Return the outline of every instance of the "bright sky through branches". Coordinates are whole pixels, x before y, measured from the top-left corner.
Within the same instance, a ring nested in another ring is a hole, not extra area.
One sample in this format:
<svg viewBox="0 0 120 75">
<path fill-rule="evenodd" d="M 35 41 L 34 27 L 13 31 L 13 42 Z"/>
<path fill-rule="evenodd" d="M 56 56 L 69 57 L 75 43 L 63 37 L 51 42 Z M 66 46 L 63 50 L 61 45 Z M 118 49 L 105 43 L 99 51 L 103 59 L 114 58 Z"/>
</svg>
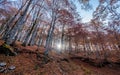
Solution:
<svg viewBox="0 0 120 75">
<path fill-rule="evenodd" d="M 80 15 L 82 19 L 82 22 L 85 22 L 83 23 L 88 22 L 92 19 L 92 13 L 96 10 L 96 6 L 97 7 L 99 3 L 98 0 L 90 0 L 90 5 L 92 5 L 92 9 L 88 10 L 89 11 L 82 9 L 81 8 L 81 7 L 77 0 L 74 1 L 76 6 L 77 6 L 77 11 Z"/>
<path fill-rule="evenodd" d="M 11 1 L 18 1 L 16 0 L 8 0 Z"/>
<path fill-rule="evenodd" d="M 76 5 L 78 14 L 81 16 L 83 24 L 84 23 L 88 22 L 93 18 L 92 15 L 93 13 L 96 9 L 99 4 L 99 0 L 90 0 L 90 2 L 89 2 L 92 7 L 93 8 L 89 10 L 85 10 L 81 8 L 81 4 L 77 1 L 79 0 L 70 0 Z M 12 1 L 18 1 L 16 0 L 9 0 Z M 120 12 L 120 9 L 119 11 L 120 7 L 117 11 Z M 120 3 L 119 1 L 118 4 Z"/>
<path fill-rule="evenodd" d="M 85 22 L 83 23 L 88 22 L 92 19 L 92 14 L 95 10 L 99 3 L 98 0 L 90 0 L 90 4 L 92 5 L 92 9 L 91 9 L 88 11 L 81 9 L 80 3 L 78 3 L 78 0 L 72 0 L 75 4 L 77 8 L 77 12 L 78 12 L 82 19 L 82 22 Z M 18 1 L 16 0 L 9 0 L 12 1 Z"/>
</svg>

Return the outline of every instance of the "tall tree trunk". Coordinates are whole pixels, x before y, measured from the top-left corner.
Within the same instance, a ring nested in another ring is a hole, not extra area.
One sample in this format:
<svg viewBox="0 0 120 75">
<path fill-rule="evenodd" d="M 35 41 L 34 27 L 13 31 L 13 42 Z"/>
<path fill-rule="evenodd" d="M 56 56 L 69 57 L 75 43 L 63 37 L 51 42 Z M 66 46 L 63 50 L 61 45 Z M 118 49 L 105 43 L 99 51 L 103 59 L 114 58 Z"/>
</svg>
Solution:
<svg viewBox="0 0 120 75">
<path fill-rule="evenodd" d="M 61 42 L 61 50 L 64 50 L 64 29 L 65 25 L 62 26 L 62 31 Z"/>
<path fill-rule="evenodd" d="M 9 33 L 12 27 L 10 27 L 10 24 L 12 26 L 11 23 L 13 23 L 17 16 L 27 3 L 27 0 L 26 1 L 19 9 L 15 15 L 11 18 L 9 18 L 11 19 L 7 21 L 5 25 L 6 27 L 5 29 L 4 27 L 4 32 L 5 32 L 2 38 L 6 41 L 8 33 Z"/>
<path fill-rule="evenodd" d="M 50 25 L 50 29 L 49 29 L 46 41 L 45 49 L 46 47 L 44 54 L 47 55 L 48 55 L 50 48 L 50 44 L 52 41 L 52 37 L 55 26 L 56 16 L 56 14 L 54 10 L 52 10 L 52 20 Z"/>
<path fill-rule="evenodd" d="M 15 36 L 15 32 L 19 32 L 22 28 L 24 24 L 23 23 L 25 19 L 25 17 L 30 6 L 33 0 L 30 0 L 27 5 L 24 11 L 23 12 L 23 13 L 20 17 L 20 18 L 13 29 L 11 30 L 7 36 L 9 36 L 9 37 L 6 42 L 8 44 L 12 44 L 14 40 L 15 40 L 17 36 L 16 36 Z M 14 38 L 13 39 L 14 36 L 16 37 Z"/>
</svg>

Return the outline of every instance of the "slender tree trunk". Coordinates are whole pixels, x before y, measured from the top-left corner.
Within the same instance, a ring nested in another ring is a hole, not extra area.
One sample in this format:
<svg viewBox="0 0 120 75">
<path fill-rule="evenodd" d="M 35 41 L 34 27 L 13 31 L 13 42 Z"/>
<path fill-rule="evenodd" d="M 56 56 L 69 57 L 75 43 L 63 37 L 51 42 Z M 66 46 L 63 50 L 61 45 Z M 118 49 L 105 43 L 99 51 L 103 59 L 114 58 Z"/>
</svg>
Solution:
<svg viewBox="0 0 120 75">
<path fill-rule="evenodd" d="M 45 30 L 48 28 L 46 26 L 44 30 L 43 28 L 45 27 L 43 26 L 42 30 L 41 30 L 39 39 L 38 44 L 39 47 L 42 45 L 43 39 L 42 40 L 43 34 L 45 34 Z"/>
<path fill-rule="evenodd" d="M 65 49 L 64 48 L 64 29 L 65 25 L 62 26 L 62 31 L 61 42 L 61 50 Z"/>
<path fill-rule="evenodd" d="M 56 18 L 56 14 L 52 9 L 52 19 L 49 31 L 48 32 L 46 43 L 45 48 L 46 48 L 44 54 L 47 55 L 48 55 L 50 48 L 50 44 L 52 41 L 52 37 L 55 25 Z"/>
</svg>

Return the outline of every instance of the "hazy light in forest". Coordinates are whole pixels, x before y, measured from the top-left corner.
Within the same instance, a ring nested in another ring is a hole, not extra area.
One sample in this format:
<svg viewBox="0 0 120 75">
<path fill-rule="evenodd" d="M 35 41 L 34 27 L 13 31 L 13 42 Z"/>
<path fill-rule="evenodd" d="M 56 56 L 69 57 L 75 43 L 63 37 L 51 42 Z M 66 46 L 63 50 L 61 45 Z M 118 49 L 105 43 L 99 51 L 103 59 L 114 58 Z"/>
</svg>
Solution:
<svg viewBox="0 0 120 75">
<path fill-rule="evenodd" d="M 62 48 L 60 47 L 62 47 L 60 43 L 58 45 L 57 43 L 57 48 L 60 49 Z"/>
</svg>

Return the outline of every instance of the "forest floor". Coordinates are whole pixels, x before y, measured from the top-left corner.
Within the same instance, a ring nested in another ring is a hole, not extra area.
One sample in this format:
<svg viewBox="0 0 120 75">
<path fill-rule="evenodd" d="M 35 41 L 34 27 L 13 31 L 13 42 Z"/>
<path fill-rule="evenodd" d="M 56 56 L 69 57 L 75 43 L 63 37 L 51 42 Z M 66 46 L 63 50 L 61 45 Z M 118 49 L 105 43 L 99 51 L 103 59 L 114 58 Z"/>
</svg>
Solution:
<svg viewBox="0 0 120 75">
<path fill-rule="evenodd" d="M 120 65 L 114 65 L 116 64 L 112 65 L 111 64 L 101 67 L 97 67 L 92 65 L 87 62 L 82 61 L 82 59 L 78 58 L 80 57 L 76 55 L 74 56 L 62 53 L 63 54 L 58 54 L 52 51 L 50 53 L 47 63 L 44 63 L 44 57 L 43 52 L 44 48 L 40 48 L 41 50 L 40 55 L 37 54 L 33 51 L 37 49 L 36 46 L 32 46 L 26 47 L 18 46 L 21 51 L 22 52 L 19 52 L 17 56 L 5 56 L 4 54 L 0 54 L 0 62 L 5 62 L 8 64 L 5 66 L 6 68 L 10 66 L 10 65 L 14 65 L 16 67 L 15 70 L 9 71 L 5 73 L 0 73 L 0 75 L 120 75 Z"/>
</svg>

